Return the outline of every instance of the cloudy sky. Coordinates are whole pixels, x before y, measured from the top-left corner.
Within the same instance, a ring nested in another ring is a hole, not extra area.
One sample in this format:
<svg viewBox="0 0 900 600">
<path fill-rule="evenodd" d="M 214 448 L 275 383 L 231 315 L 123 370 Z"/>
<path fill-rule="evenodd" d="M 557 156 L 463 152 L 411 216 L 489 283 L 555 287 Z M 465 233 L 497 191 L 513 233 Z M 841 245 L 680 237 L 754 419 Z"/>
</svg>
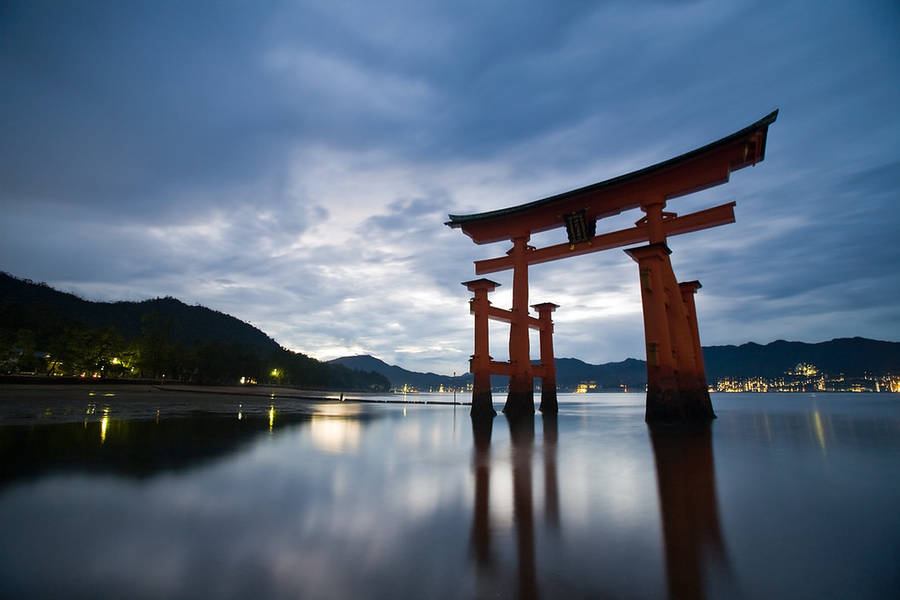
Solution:
<svg viewBox="0 0 900 600">
<path fill-rule="evenodd" d="M 736 224 L 669 239 L 676 276 L 704 283 L 697 298 L 703 344 L 767 343 L 778 338 L 812 342 L 857 335 L 900 342 L 900 6 L 893 0 L 729 2 L 719 0 L 598 2 L 452 1 L 145 2 L 5 2 L 0 9 L 0 269 L 96 300 L 140 299 L 170 295 L 232 314 L 263 329 L 284 346 L 323 359 L 365 352 L 415 370 L 465 371 L 472 348 L 468 293 L 459 283 L 474 277 L 473 260 L 503 255 L 510 244 L 479 245 L 443 225 L 448 213 L 477 212 L 520 204 L 632 171 L 719 139 L 780 108 L 769 132 L 766 161 L 734 173 L 729 184 L 670 202 L 667 209 L 682 213 L 736 200 Z M 637 267 L 620 249 L 532 267 L 531 300 L 557 302 L 556 353 L 597 363 L 644 355 Z M 495 305 L 509 306 L 510 272 L 491 275 L 503 285 L 494 295 Z M 636 211 L 598 224 L 598 232 L 628 226 L 642 214 Z M 506 359 L 504 324 L 492 328 L 494 358 Z M 535 246 L 560 241 L 558 233 L 535 236 Z"/>
</svg>

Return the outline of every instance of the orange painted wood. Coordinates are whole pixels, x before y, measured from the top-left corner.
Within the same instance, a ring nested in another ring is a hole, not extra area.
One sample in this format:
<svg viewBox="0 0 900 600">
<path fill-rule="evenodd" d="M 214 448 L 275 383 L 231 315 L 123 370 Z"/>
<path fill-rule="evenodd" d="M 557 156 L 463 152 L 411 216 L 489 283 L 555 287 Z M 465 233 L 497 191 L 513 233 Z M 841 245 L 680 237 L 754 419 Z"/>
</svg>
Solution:
<svg viewBox="0 0 900 600">
<path fill-rule="evenodd" d="M 491 361 L 489 365 L 489 371 L 491 374 L 512 376 L 514 373 L 513 367 L 510 363 L 506 362 L 498 361 Z"/>
<path fill-rule="evenodd" d="M 645 224 L 635 227 L 595 236 L 591 241 L 572 245 L 565 243 L 530 251 L 527 255 L 528 264 L 532 265 L 648 241 L 648 229 Z M 667 236 L 688 233 L 735 222 L 734 209 L 735 201 L 719 206 L 662 221 Z M 511 269 L 513 265 L 511 256 L 475 261 L 475 273 L 481 275 Z"/>
<path fill-rule="evenodd" d="M 512 323 L 515 317 L 513 311 L 492 306 L 488 307 L 488 317 L 492 320 L 508 323 Z M 541 330 L 545 325 L 537 318 L 529 316 L 527 319 L 527 323 L 529 328 Z"/>
</svg>

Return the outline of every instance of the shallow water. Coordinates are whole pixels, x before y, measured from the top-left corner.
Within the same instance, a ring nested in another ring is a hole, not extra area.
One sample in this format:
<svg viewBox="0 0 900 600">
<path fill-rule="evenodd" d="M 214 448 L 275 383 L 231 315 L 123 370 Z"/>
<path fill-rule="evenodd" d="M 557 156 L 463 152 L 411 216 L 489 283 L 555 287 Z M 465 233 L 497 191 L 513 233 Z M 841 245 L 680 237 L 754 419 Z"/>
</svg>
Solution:
<svg viewBox="0 0 900 600">
<path fill-rule="evenodd" d="M 49 392 L 4 390 L 0 394 L 0 531 L 0 597 L 259 598 L 603 598 L 709 597 L 714 598 L 885 598 L 900 591 L 900 397 L 896 394 L 716 394 L 712 399 L 719 417 L 709 428 L 690 431 L 647 428 L 640 394 L 562 396 L 559 417 L 511 426 L 501 413 L 489 428 L 473 429 L 466 406 L 323 402 L 130 391 L 90 397 L 84 389 Z M 453 398 L 421 395 L 416 400 Z"/>
</svg>

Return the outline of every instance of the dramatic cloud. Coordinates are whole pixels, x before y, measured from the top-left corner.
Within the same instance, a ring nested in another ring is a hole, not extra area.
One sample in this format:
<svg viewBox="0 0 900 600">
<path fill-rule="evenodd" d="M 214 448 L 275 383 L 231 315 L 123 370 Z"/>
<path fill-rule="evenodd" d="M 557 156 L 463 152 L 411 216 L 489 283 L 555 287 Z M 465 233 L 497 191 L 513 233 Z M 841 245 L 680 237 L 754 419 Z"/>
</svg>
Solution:
<svg viewBox="0 0 900 600">
<path fill-rule="evenodd" d="M 852 335 L 900 340 L 897 191 L 900 187 L 900 79 L 900 10 L 894 2 L 541 2 L 329 2 L 176 2 L 6 3 L 0 11 L 0 269 L 98 299 L 133 299 L 169 295 L 231 313 L 260 327 L 286 346 L 323 358 L 366 352 L 414 369 L 464 371 L 472 342 L 466 290 L 458 283 L 473 277 L 472 260 L 502 255 L 508 244 L 480 247 L 442 224 L 448 215 L 515 205 L 638 169 L 722 137 L 780 107 L 763 164 L 734 173 L 729 184 L 669 203 L 679 213 L 737 200 L 737 224 L 671 239 L 676 274 L 705 284 L 697 298 L 703 343 L 765 342 L 780 338 L 814 341 Z M 556 353 L 597 362 L 644 354 L 635 263 L 617 250 L 532 269 L 532 300 L 558 302 Z M 508 305 L 510 275 L 501 273 L 494 303 Z M 634 212 L 600 224 L 605 230 L 625 226 L 641 216 Z M 491 352 L 504 358 L 503 328 L 498 326 Z M 537 245 L 559 240 L 550 233 L 534 238 Z"/>
</svg>

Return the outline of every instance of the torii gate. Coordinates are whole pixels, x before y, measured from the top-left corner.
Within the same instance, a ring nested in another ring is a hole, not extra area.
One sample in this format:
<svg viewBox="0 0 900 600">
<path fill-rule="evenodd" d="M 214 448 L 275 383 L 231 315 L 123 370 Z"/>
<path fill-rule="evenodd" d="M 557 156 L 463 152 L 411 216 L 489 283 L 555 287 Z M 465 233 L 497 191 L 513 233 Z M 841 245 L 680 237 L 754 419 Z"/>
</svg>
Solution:
<svg viewBox="0 0 900 600">
<path fill-rule="evenodd" d="M 682 216 L 664 210 L 668 200 L 728 182 L 731 172 L 764 160 L 768 126 L 777 119 L 777 109 L 750 126 L 693 151 L 628 174 L 515 207 L 468 215 L 449 215 L 448 227 L 459 228 L 478 245 L 508 240 L 514 244 L 504 257 L 475 261 L 476 276 L 513 269 L 513 297 L 511 311 L 493 307 L 487 296 L 498 284 L 483 278 L 463 283 L 475 294 L 469 305 L 475 317 L 475 351 L 469 364 L 474 380 L 471 416 L 493 416 L 490 374 L 510 376 L 505 413 L 511 417 L 534 414 L 533 377 L 542 377 L 541 412 L 556 414 L 557 406 L 552 339 L 553 325 L 551 315 L 558 305 L 547 303 L 534 305 L 538 318 L 528 315 L 528 265 L 644 242 L 648 244 L 624 250 L 638 263 L 643 311 L 648 377 L 645 419 L 649 422 L 715 418 L 708 393 L 693 296 L 701 284 L 697 281 L 678 283 L 671 267 L 667 237 L 735 222 L 733 202 Z M 509 362 L 494 361 L 489 355 L 488 319 L 510 323 Z M 632 228 L 596 235 L 596 220 L 639 207 L 645 214 Z M 538 249 L 528 245 L 531 234 L 565 226 L 569 242 Z M 528 328 L 540 330 L 541 364 L 531 365 Z"/>
</svg>

